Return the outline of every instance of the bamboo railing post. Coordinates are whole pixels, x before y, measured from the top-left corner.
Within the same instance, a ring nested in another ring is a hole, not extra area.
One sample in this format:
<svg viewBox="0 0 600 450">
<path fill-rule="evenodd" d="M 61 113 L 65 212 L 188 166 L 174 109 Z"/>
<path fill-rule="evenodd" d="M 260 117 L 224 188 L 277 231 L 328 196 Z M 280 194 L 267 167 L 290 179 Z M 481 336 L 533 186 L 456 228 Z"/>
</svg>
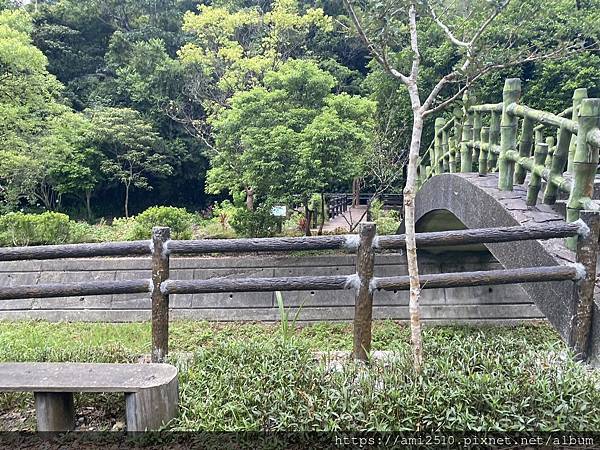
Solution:
<svg viewBox="0 0 600 450">
<path fill-rule="evenodd" d="M 420 164 L 418 170 L 418 177 L 419 189 L 425 182 L 427 178 L 427 172 L 426 167 L 424 164 Z"/>
<path fill-rule="evenodd" d="M 442 133 L 442 173 L 450 172 L 449 171 L 449 162 L 448 158 L 449 146 L 449 137 L 448 132 L 449 131 L 445 130 Z"/>
<path fill-rule="evenodd" d="M 572 104 L 573 107 L 571 115 L 571 120 L 576 121 L 578 120 L 578 110 L 580 105 L 582 101 L 588 97 L 587 90 L 586 88 L 579 88 L 574 91 L 572 99 L 573 103 Z M 572 174 L 574 169 L 573 163 L 576 150 L 577 146 L 577 139 L 576 135 L 572 135 L 571 143 L 570 143 L 568 160 L 567 167 L 567 172 Z"/>
<path fill-rule="evenodd" d="M 499 165 L 499 173 L 498 186 L 499 190 L 512 190 L 514 178 L 514 162 L 507 157 L 508 152 L 516 150 L 517 135 L 518 117 L 508 113 L 508 106 L 519 101 L 521 93 L 521 80 L 517 78 L 506 79 L 503 91 L 503 106 L 501 122 L 501 135 Z"/>
<path fill-rule="evenodd" d="M 454 123 L 454 141 L 455 145 L 454 152 L 455 168 L 455 172 L 460 171 L 460 163 L 461 159 L 460 154 L 460 149 L 462 138 L 463 117 L 464 113 L 462 107 L 457 106 L 453 109 Z"/>
<path fill-rule="evenodd" d="M 548 151 L 548 145 L 544 143 L 537 143 L 534 152 L 534 160 L 533 169 L 530 178 L 527 194 L 526 202 L 527 206 L 536 206 L 537 200 L 541 186 L 541 176 L 540 171 L 543 167 L 544 162 Z"/>
<path fill-rule="evenodd" d="M 169 295 L 165 293 L 161 290 L 161 284 L 169 278 L 169 256 L 166 246 L 170 238 L 170 228 L 166 227 L 154 227 L 152 230 L 152 291 L 151 295 L 152 305 L 152 349 L 151 360 L 156 363 L 164 361 L 168 353 L 169 323 Z"/>
<path fill-rule="evenodd" d="M 452 136 L 449 140 L 449 149 L 448 164 L 449 172 L 452 173 L 456 173 L 457 168 L 456 161 L 456 141 L 455 136 Z"/>
<path fill-rule="evenodd" d="M 467 110 L 466 119 L 462 127 L 461 152 L 461 172 L 463 173 L 472 172 L 472 152 L 468 145 L 472 139 L 473 135 L 473 113 L 468 111 Z"/>
<path fill-rule="evenodd" d="M 533 140 L 533 132 L 534 122 L 531 118 L 527 117 L 522 120 L 522 125 L 520 141 L 519 146 L 519 157 L 531 157 L 531 152 Z M 525 180 L 527 172 L 525 167 L 520 166 L 522 165 L 517 165 L 515 172 L 515 183 L 519 184 L 523 184 Z"/>
<path fill-rule="evenodd" d="M 543 202 L 545 204 L 555 204 L 557 197 L 558 186 L 552 182 L 552 177 L 556 175 L 559 176 L 563 174 L 567 162 L 571 138 L 571 132 L 565 128 L 562 128 L 558 134 L 558 142 L 551 160 L 549 181 L 547 180 L 546 188 L 544 193 Z"/>
<path fill-rule="evenodd" d="M 478 163 L 480 150 L 475 146 L 480 143 L 481 139 L 482 119 L 482 114 L 478 111 L 473 112 L 473 125 L 472 148 L 472 161 Z"/>
<path fill-rule="evenodd" d="M 446 123 L 444 118 L 439 117 L 435 119 L 434 131 L 435 129 L 434 142 L 434 160 L 431 161 L 432 166 L 434 169 L 434 174 L 439 174 L 443 173 L 443 164 L 441 160 L 443 153 L 442 146 L 442 142 L 441 129 Z"/>
<path fill-rule="evenodd" d="M 588 133 L 600 125 L 600 99 L 583 99 L 579 107 L 578 122 L 577 144 L 576 151 L 573 158 L 573 181 L 571 190 L 567 205 L 567 222 L 573 222 L 579 219 L 579 211 L 586 208 L 586 204 L 593 196 L 594 180 L 599 160 L 598 148 L 592 147 L 588 142 Z M 567 238 L 567 246 L 573 250 L 576 248 L 576 239 L 572 238 Z"/>
<path fill-rule="evenodd" d="M 360 240 L 358 245 L 356 265 L 359 285 L 356 293 L 355 304 L 355 310 L 353 335 L 353 357 L 358 360 L 367 361 L 371 347 L 371 339 L 373 296 L 373 290 L 371 284 L 374 274 L 374 264 L 375 254 L 373 246 L 373 242 L 376 234 L 376 224 L 367 222 L 360 224 L 359 231 L 359 236 Z"/>
<path fill-rule="evenodd" d="M 587 225 L 589 232 L 580 234 L 577 241 L 577 245 L 576 254 L 578 263 L 582 264 L 586 271 L 585 276 L 581 279 L 577 285 L 577 291 L 574 309 L 573 319 L 569 341 L 570 347 L 574 350 L 576 359 L 584 361 L 587 359 L 589 346 L 594 300 L 594 292 L 596 277 L 596 270 L 599 246 L 600 228 L 600 212 L 584 211 L 580 211 L 580 219 Z"/>
<path fill-rule="evenodd" d="M 499 144 L 500 132 L 500 123 L 499 114 L 496 112 L 492 112 L 490 119 L 490 133 L 489 140 L 490 148 L 488 156 L 488 172 L 492 172 L 497 167 L 498 155 L 492 151 L 491 147 Z"/>
<path fill-rule="evenodd" d="M 484 177 L 487 173 L 488 165 L 488 150 L 487 146 L 489 145 L 489 127 L 482 127 L 481 132 L 481 147 L 479 155 L 478 163 L 479 175 Z"/>
<path fill-rule="evenodd" d="M 546 168 L 551 168 L 552 166 L 552 162 L 556 147 L 555 146 L 555 138 L 552 136 L 548 136 L 545 141 L 548 146 L 548 153 L 544 164 Z M 560 129 L 558 132 L 557 130 L 557 137 L 558 137 L 560 133 Z"/>
</svg>

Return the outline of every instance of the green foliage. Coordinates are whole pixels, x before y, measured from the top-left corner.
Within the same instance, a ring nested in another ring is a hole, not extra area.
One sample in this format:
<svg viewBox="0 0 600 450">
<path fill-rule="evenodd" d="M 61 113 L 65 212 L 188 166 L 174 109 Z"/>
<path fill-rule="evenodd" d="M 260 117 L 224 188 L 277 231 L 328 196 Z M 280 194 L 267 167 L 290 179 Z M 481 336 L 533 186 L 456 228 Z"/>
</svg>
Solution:
<svg viewBox="0 0 600 450">
<path fill-rule="evenodd" d="M 474 328 L 464 327 L 431 327 L 424 330 L 424 349 L 429 356 L 421 376 L 416 376 L 411 368 L 409 327 L 392 322 L 375 322 L 373 329 L 374 349 L 394 351 L 388 363 L 374 361 L 371 366 L 345 364 L 337 370 L 320 362 L 312 351 L 325 351 L 324 361 L 334 359 L 333 351 L 350 350 L 352 346 L 351 326 L 325 323 L 288 330 L 293 339 L 284 341 L 277 331 L 281 325 L 237 324 L 217 324 L 176 321 L 170 327 L 172 361 L 180 367 L 180 408 L 184 412 L 168 427 L 175 430 L 281 431 L 328 430 L 421 430 L 426 432 L 455 431 L 588 431 L 600 428 L 600 407 L 599 374 L 567 357 L 565 346 L 548 325 L 534 326 Z M 27 322 L 13 323 L 2 322 L 0 326 L 0 361 L 134 362 L 150 351 L 150 323 L 104 324 Z M 3 410 L 28 408 L 33 399 L 2 393 L 0 403 Z M 176 356 L 182 352 L 193 352 L 193 357 L 184 362 Z M 90 405 L 100 409 L 105 400 Z"/>
<path fill-rule="evenodd" d="M 125 198 L 124 207 L 126 218 L 129 214 L 129 194 L 132 187 L 148 190 L 153 189 L 148 180 L 147 174 L 166 175 L 172 173 L 172 166 L 168 164 L 166 156 L 160 152 L 163 143 L 159 136 L 153 129 L 152 125 L 145 120 L 138 111 L 126 108 L 113 108 L 103 107 L 87 111 L 93 127 L 93 138 L 95 143 L 106 157 L 101 163 L 101 170 L 111 179 L 125 186 Z"/>
<path fill-rule="evenodd" d="M 231 108 L 224 111 L 214 123 L 216 150 L 211 156 L 211 168 L 207 175 L 208 192 L 235 191 L 251 186 L 260 200 L 274 202 L 290 200 L 294 194 L 307 198 L 315 192 L 323 192 L 334 182 L 349 180 L 359 172 L 372 135 L 374 103 L 366 99 L 345 94 L 334 95 L 330 93 L 334 80 L 332 76 L 318 68 L 316 64 L 307 61 L 291 60 L 265 76 L 265 86 L 237 93 L 231 98 Z"/>
<path fill-rule="evenodd" d="M 70 237 L 70 224 L 69 217 L 64 214 L 53 212 L 45 212 L 41 214 L 26 214 L 19 212 L 15 212 L 0 217 L 0 245 L 7 246 L 13 245 L 18 246 L 53 244 L 62 244 L 68 242 Z"/>
<path fill-rule="evenodd" d="M 267 237 L 274 236 L 277 230 L 278 219 L 271 215 L 271 207 L 268 205 L 261 205 L 252 211 L 242 208 L 238 209 L 230 222 L 232 227 L 240 237 Z"/>
<path fill-rule="evenodd" d="M 399 227 L 400 229 L 401 219 L 397 211 L 383 209 L 383 202 L 379 199 L 374 199 L 370 205 L 370 213 L 372 221 L 376 223 L 377 229 L 377 234 L 384 235 L 397 234 Z"/>
<path fill-rule="evenodd" d="M 182 208 L 162 206 L 157 206 L 149 208 L 134 218 L 135 224 L 132 233 L 134 239 L 149 239 L 152 231 L 152 227 L 159 226 L 170 227 L 171 231 L 171 237 L 174 239 L 192 239 L 192 226 L 194 222 L 195 216 Z"/>
<path fill-rule="evenodd" d="M 391 216 L 382 216 L 375 220 L 374 221 L 377 227 L 377 231 L 379 235 L 388 235 L 397 234 L 400 227 L 401 222 L 397 217 Z"/>
<path fill-rule="evenodd" d="M 30 35 L 33 27 L 29 16 L 21 10 L 6 10 L 0 12 L 0 68 L 2 72 L 2 88 L 0 92 L 0 162 L 0 183 L 3 187 L 0 200 L 10 208 L 15 209 L 23 202 L 35 205 L 39 202 L 47 209 L 53 209 L 59 206 L 62 195 L 68 192 L 79 192 L 93 187 L 97 177 L 90 169 L 91 151 L 87 143 L 88 124 L 84 118 L 70 110 L 63 103 L 61 97 L 62 85 L 46 70 L 47 60 L 44 54 L 32 44 Z"/>
<path fill-rule="evenodd" d="M 195 84 L 205 84 L 208 80 L 216 78 L 213 89 L 197 99 L 210 117 L 223 109 L 222 99 L 230 97 L 235 91 L 242 91 L 259 85 L 264 75 L 291 57 L 306 51 L 306 44 L 309 33 L 319 30 L 327 31 L 331 30 L 331 19 L 323 14 L 323 10 L 318 8 L 309 8 L 302 14 L 298 0 L 278 0 L 262 10 L 259 6 L 231 8 L 226 5 L 201 5 L 198 13 L 187 12 L 184 17 L 183 30 L 193 34 L 195 39 L 183 46 L 178 52 L 178 56 L 186 67 L 193 70 L 195 75 L 191 82 Z"/>
</svg>

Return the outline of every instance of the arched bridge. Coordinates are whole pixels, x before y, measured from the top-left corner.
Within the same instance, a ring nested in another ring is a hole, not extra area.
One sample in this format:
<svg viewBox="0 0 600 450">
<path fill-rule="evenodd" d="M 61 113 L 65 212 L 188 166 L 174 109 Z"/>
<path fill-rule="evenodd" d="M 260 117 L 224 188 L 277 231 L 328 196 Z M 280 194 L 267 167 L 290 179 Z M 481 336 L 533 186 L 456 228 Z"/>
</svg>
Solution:
<svg viewBox="0 0 600 450">
<path fill-rule="evenodd" d="M 462 110 L 455 110 L 451 120 L 437 119 L 434 141 L 419 165 L 419 189 L 416 199 L 416 231 L 438 231 L 461 228 L 482 228 L 577 221 L 582 217 L 598 215 L 599 207 L 594 195 L 600 143 L 600 99 L 587 99 L 585 89 L 576 89 L 572 107 L 556 115 L 519 105 L 520 83 L 519 79 L 508 79 L 505 85 L 502 104 L 470 105 L 466 97 Z M 596 366 L 600 363 L 600 291 L 592 276 L 589 289 L 594 289 L 593 301 L 586 307 L 582 306 L 577 284 L 570 282 L 548 282 L 524 284 L 523 288 L 567 343 L 571 344 L 576 323 L 584 313 L 590 320 L 587 355 Z M 487 249 L 507 270 L 539 266 L 570 265 L 578 262 L 577 240 L 551 239 L 553 240 L 486 244 Z M 594 242 L 594 261 L 597 257 L 597 237 Z"/>
</svg>

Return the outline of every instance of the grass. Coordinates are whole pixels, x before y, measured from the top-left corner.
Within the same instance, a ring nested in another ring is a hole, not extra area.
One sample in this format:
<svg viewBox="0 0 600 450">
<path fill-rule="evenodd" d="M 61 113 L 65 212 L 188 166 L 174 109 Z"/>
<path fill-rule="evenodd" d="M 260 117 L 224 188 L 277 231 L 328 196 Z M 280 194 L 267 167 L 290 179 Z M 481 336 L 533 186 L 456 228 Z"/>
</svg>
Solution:
<svg viewBox="0 0 600 450">
<path fill-rule="evenodd" d="M 347 364 L 337 371 L 315 359 L 314 351 L 351 350 L 351 329 L 348 325 L 320 324 L 296 329 L 284 339 L 278 327 L 259 324 L 211 324 L 199 322 L 173 322 L 170 335 L 171 362 L 180 367 L 180 416 L 167 427 L 177 430 L 450 430 L 533 431 L 600 431 L 600 374 L 563 357 L 565 348 L 551 328 L 545 325 L 492 328 L 445 327 L 427 328 L 424 334 L 426 365 L 422 376 L 415 376 L 411 368 L 408 328 L 392 322 L 375 323 L 373 335 L 374 350 L 392 350 L 394 358 L 386 362 L 374 362 L 367 368 L 361 365 Z M 0 361 L 67 361 L 136 362 L 150 351 L 150 324 L 53 324 L 42 322 L 0 323 Z M 122 403 L 116 395 L 83 395 L 78 398 L 79 405 L 98 407 L 104 415 L 99 426 L 108 428 L 123 415 Z M 31 409 L 31 395 L 0 394 L 0 413 Z"/>
</svg>

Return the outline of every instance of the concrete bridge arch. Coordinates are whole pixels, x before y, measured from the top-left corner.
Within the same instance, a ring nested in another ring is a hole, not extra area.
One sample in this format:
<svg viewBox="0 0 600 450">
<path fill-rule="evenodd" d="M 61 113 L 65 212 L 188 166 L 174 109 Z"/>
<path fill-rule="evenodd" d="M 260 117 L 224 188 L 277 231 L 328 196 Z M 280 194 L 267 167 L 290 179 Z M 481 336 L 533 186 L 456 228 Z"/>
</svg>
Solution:
<svg viewBox="0 0 600 450">
<path fill-rule="evenodd" d="M 483 177 L 475 173 L 446 173 L 430 178 L 418 191 L 416 199 L 416 211 L 417 231 L 438 231 L 465 228 L 481 228 L 524 225 L 530 223 L 547 223 L 566 220 L 550 206 L 539 203 L 533 207 L 526 206 L 526 188 L 515 185 L 513 191 L 501 191 L 497 188 L 498 184 L 497 174 L 490 174 Z M 575 263 L 575 253 L 565 247 L 563 239 L 555 239 L 546 241 L 526 241 L 485 245 L 491 254 L 507 269 L 570 264 Z M 524 283 L 522 287 L 567 343 L 570 339 L 575 305 L 575 285 L 571 282 Z M 590 353 L 592 361 L 595 365 L 600 364 L 600 315 L 598 301 L 599 296 L 596 296 L 591 334 L 591 344 Z"/>
</svg>

